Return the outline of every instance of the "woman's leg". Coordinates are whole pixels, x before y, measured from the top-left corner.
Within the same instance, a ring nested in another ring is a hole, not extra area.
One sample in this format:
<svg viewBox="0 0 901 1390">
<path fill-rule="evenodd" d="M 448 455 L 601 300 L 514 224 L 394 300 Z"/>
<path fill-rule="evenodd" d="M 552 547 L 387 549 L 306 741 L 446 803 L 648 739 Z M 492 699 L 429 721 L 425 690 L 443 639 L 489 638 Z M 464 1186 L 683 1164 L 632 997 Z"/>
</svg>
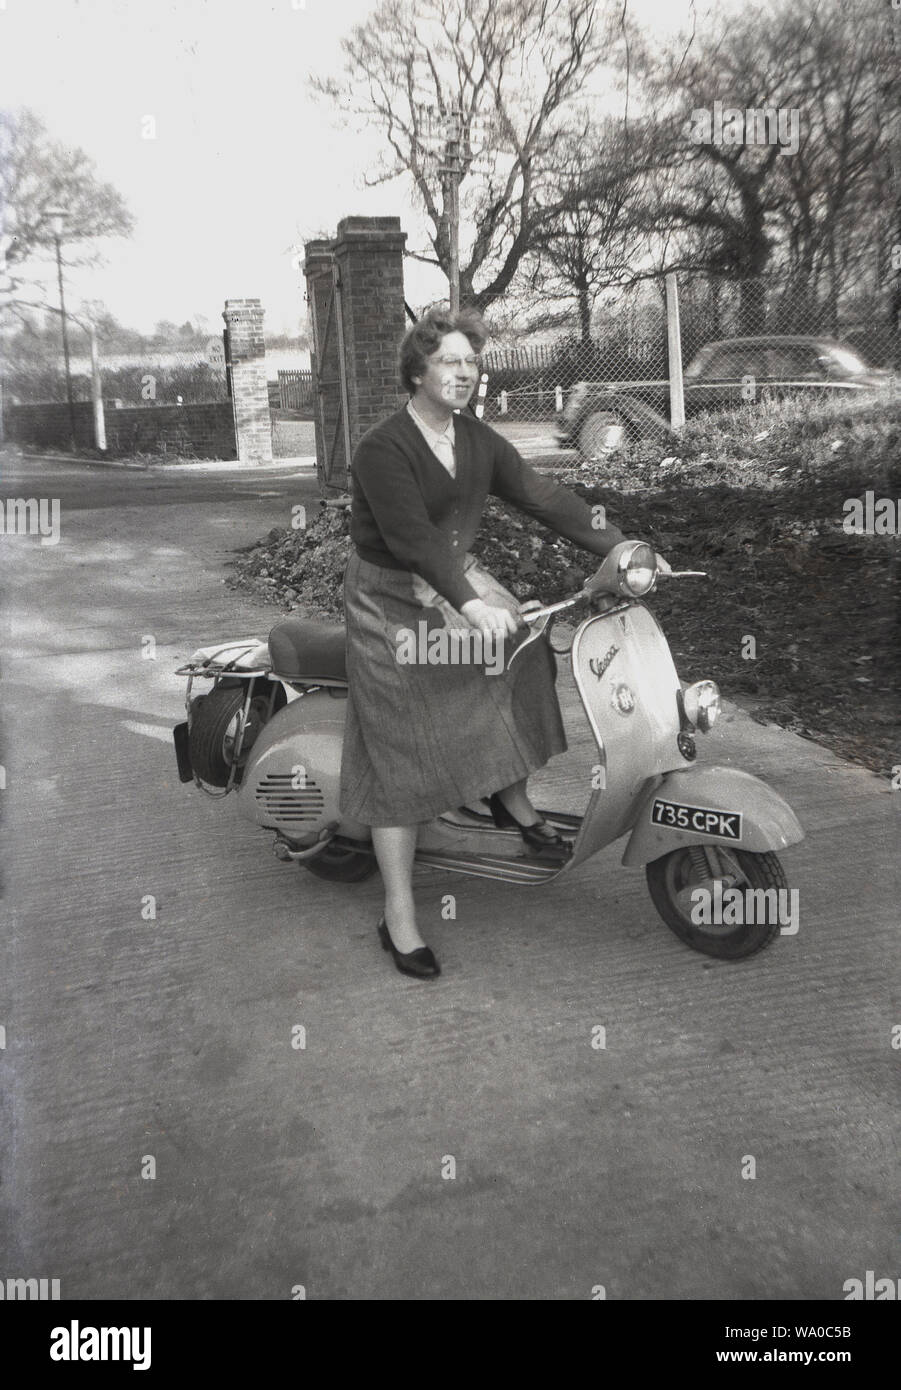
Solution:
<svg viewBox="0 0 901 1390">
<path fill-rule="evenodd" d="M 528 849 L 539 854 L 550 853 L 565 859 L 572 854 L 572 846 L 533 806 L 527 794 L 527 779 L 522 779 L 496 794 L 498 799 L 519 824 L 523 838 Z"/>
<path fill-rule="evenodd" d="M 385 919 L 392 941 L 399 952 L 407 954 L 426 945 L 417 929 L 412 886 L 413 864 L 419 828 L 417 824 L 408 826 L 372 828 L 372 841 L 385 889 Z"/>
<path fill-rule="evenodd" d="M 505 807 L 521 825 L 530 826 L 536 824 L 541 819 L 531 802 L 527 794 L 527 778 L 514 783 L 498 792 L 499 797 Z"/>
</svg>

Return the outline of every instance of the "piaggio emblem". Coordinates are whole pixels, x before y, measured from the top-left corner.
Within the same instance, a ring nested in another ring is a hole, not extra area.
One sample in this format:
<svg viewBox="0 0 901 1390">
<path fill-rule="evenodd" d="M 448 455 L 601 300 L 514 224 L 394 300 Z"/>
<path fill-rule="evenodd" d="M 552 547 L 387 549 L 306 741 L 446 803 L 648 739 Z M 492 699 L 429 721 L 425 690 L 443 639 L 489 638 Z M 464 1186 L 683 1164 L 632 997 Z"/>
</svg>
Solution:
<svg viewBox="0 0 901 1390">
<path fill-rule="evenodd" d="M 626 715 L 631 714 L 635 707 L 635 697 L 629 686 L 625 684 L 619 684 L 614 688 L 612 701 L 613 707 L 620 713 Z"/>
<path fill-rule="evenodd" d="M 598 680 L 601 680 L 605 672 L 608 668 L 620 648 L 613 645 L 601 659 L 593 658 L 589 660 L 589 667 Z"/>
</svg>

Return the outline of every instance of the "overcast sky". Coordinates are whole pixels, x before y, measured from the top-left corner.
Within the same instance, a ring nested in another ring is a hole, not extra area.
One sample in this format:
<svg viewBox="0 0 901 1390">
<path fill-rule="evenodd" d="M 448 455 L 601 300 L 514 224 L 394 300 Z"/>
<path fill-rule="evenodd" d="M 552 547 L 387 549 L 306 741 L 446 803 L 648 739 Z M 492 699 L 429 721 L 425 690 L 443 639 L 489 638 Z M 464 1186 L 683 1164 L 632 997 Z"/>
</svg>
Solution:
<svg viewBox="0 0 901 1390">
<path fill-rule="evenodd" d="M 181 322 L 203 314 L 217 333 L 225 297 L 261 297 L 272 333 L 296 330 L 304 314 L 302 276 L 291 264 L 291 247 L 314 235 L 332 233 L 340 216 L 398 214 L 413 243 L 422 233 L 404 183 L 364 190 L 360 175 L 372 165 L 378 142 L 337 128 L 329 107 L 310 97 L 306 75 L 338 72 L 340 37 L 375 9 L 374 0 L 0 0 L 0 100 L 5 107 L 29 106 L 41 116 L 54 137 L 85 149 L 101 177 L 118 187 L 137 221 L 131 240 L 106 242 L 107 262 L 100 270 L 72 274 L 71 300 L 102 299 L 123 323 L 148 332 L 160 318 Z M 629 0 L 629 13 L 666 33 L 690 22 L 691 0 Z M 446 294 L 446 282 L 437 272 L 408 265 L 408 298 L 418 303 Z M 156 139 L 142 139 L 142 121 L 149 115 L 155 120 Z M 724 5 L 697 0 L 699 19 Z"/>
</svg>

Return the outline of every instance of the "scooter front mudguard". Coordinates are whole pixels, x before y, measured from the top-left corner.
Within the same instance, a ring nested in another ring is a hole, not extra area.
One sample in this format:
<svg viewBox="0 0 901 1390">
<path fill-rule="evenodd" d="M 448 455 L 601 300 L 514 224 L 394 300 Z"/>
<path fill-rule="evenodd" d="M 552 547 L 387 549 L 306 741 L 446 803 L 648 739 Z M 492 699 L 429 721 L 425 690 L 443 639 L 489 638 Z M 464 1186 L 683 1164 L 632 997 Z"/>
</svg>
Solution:
<svg viewBox="0 0 901 1390">
<path fill-rule="evenodd" d="M 666 773 L 643 798 L 621 863 L 629 867 L 639 867 L 683 845 L 708 844 L 760 853 L 779 850 L 803 840 L 804 832 L 789 804 L 761 779 L 735 768 L 702 764 Z"/>
</svg>

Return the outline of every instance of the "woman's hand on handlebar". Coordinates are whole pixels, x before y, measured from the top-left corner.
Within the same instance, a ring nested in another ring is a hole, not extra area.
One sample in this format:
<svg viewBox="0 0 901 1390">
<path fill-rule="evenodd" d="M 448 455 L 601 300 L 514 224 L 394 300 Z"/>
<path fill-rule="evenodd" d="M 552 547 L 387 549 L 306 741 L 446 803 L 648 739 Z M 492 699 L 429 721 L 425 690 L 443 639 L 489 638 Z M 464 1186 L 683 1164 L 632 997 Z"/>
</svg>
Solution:
<svg viewBox="0 0 901 1390">
<path fill-rule="evenodd" d="M 470 625 L 486 635 L 500 632 L 506 635 L 515 635 L 518 626 L 515 616 L 505 608 L 490 605 L 479 599 L 473 599 L 464 604 L 460 611 Z"/>
<path fill-rule="evenodd" d="M 527 615 L 532 611 L 536 611 L 541 610 L 543 606 L 541 601 L 537 599 L 524 600 L 520 605 L 520 611 L 523 621 L 528 621 Z"/>
</svg>

